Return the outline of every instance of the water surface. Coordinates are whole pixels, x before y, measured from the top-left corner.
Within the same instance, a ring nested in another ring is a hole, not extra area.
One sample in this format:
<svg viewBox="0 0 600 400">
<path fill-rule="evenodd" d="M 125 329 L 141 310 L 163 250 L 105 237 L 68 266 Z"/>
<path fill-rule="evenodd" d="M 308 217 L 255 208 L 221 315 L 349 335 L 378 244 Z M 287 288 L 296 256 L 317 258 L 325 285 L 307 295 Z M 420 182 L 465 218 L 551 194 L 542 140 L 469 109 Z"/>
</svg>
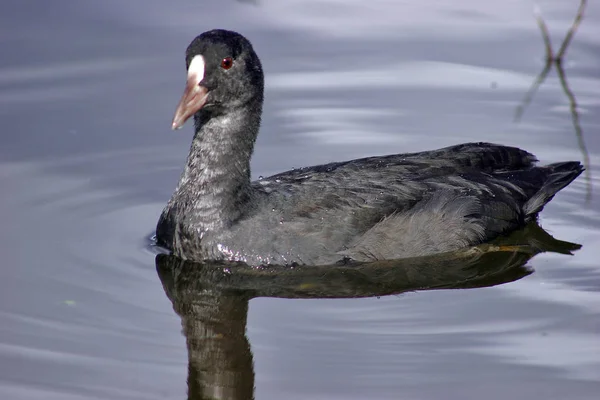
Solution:
<svg viewBox="0 0 600 400">
<path fill-rule="evenodd" d="M 0 221 L 0 254 L 0 399 L 147 399 L 184 398 L 188 390 L 188 351 L 177 306 L 158 272 L 147 240 L 178 178 L 192 135 L 190 126 L 179 132 L 169 132 L 170 120 L 184 83 L 184 49 L 194 36 L 215 26 L 237 30 L 251 39 L 264 64 L 267 85 L 264 121 L 252 164 L 254 177 L 305 165 L 370 155 L 423 150 L 469 141 L 491 141 L 522 147 L 535 153 L 544 163 L 582 158 L 566 96 L 553 69 L 518 123 L 514 122 L 515 110 L 544 64 L 544 45 L 529 1 L 452 3 L 432 0 L 416 2 L 302 0 L 245 2 L 183 1 L 170 5 L 156 0 L 86 3 L 59 0 L 51 2 L 12 2 L 0 4 L 0 121 Z M 582 177 L 559 194 L 543 212 L 540 224 L 558 239 L 583 245 L 573 256 L 547 252 L 528 260 L 522 277 L 497 286 L 462 290 L 412 291 L 396 295 L 351 299 L 291 299 L 252 297 L 246 314 L 234 300 L 231 320 L 247 332 L 256 399 L 379 399 L 500 398 L 593 399 L 600 390 L 600 249 L 600 206 L 596 196 L 586 202 L 587 185 Z M 599 185 L 600 135 L 600 7 L 591 3 L 563 63 L 570 87 L 577 99 L 580 121 L 589 153 L 592 184 Z M 577 5 L 556 0 L 538 1 L 556 49 L 573 19 Z M 249 356 L 244 347 L 233 355 Z"/>
</svg>

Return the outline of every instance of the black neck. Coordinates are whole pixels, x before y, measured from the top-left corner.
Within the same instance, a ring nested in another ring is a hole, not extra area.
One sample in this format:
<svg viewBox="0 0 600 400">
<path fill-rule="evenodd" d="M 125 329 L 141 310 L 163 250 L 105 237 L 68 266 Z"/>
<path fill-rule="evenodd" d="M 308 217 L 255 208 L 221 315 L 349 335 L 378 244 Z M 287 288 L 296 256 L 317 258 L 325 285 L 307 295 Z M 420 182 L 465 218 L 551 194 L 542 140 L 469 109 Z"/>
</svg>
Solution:
<svg viewBox="0 0 600 400">
<path fill-rule="evenodd" d="M 250 175 L 250 160 L 260 124 L 260 104 L 259 109 L 248 107 L 238 109 L 216 115 L 210 115 L 208 110 L 195 116 L 196 131 L 184 170 L 175 194 L 178 203 L 184 207 L 187 220 L 196 226 L 202 226 L 204 230 L 214 230 L 226 227 L 240 216 L 244 205 L 251 196 Z"/>
</svg>

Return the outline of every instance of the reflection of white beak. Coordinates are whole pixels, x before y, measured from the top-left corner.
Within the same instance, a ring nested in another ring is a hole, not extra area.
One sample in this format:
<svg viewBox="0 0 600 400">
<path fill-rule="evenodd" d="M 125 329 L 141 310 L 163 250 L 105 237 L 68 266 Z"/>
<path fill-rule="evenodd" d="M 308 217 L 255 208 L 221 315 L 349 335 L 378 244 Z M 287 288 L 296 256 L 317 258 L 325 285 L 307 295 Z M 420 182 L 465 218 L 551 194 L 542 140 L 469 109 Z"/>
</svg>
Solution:
<svg viewBox="0 0 600 400">
<path fill-rule="evenodd" d="M 188 68 L 186 88 L 178 105 L 172 123 L 172 130 L 181 128 L 187 120 L 204 106 L 208 95 L 208 91 L 205 87 L 200 85 L 201 81 L 204 79 L 205 65 L 203 56 L 197 55 L 192 60 Z"/>
</svg>

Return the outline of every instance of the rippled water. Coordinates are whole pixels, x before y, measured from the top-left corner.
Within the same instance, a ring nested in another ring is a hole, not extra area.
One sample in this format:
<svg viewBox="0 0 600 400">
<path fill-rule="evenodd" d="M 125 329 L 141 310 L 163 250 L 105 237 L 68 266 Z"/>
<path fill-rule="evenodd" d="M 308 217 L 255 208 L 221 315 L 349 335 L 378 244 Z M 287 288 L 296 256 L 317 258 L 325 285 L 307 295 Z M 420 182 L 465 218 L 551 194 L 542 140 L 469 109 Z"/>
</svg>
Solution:
<svg viewBox="0 0 600 400">
<path fill-rule="evenodd" d="M 598 200 L 600 145 L 600 7 L 592 2 L 563 63 L 570 87 L 576 97 L 596 194 L 587 202 L 584 176 L 561 192 L 543 212 L 541 225 L 558 239 L 583 245 L 573 256 L 551 253 L 538 254 L 501 285 L 467 290 L 413 291 L 425 284 L 378 293 L 408 293 L 357 299 L 284 299 L 264 296 L 307 297 L 312 287 L 330 282 L 307 280 L 287 282 L 294 291 L 279 292 L 259 278 L 235 280 L 236 285 L 263 285 L 241 289 L 223 277 L 188 277 L 176 268 L 157 266 L 148 242 L 159 214 L 176 183 L 191 139 L 191 127 L 173 134 L 169 123 L 184 80 L 183 50 L 196 34 L 216 26 L 237 30 L 251 39 L 264 64 L 267 86 L 264 122 L 252 165 L 255 178 L 294 167 L 375 154 L 423 150 L 468 141 L 488 141 L 520 146 L 535 153 L 544 162 L 583 158 L 569 111 L 569 102 L 553 69 L 518 123 L 514 123 L 515 110 L 544 64 L 544 47 L 530 1 L 426 1 L 416 2 L 304 0 L 242 2 L 184 1 L 171 4 L 154 0 L 86 2 L 5 2 L 0 5 L 0 189 L 0 255 L 0 399 L 148 399 L 185 398 L 189 372 L 231 361 L 240 371 L 239 399 L 253 392 L 256 399 L 380 399 L 501 398 L 594 399 L 600 390 L 600 206 Z M 184 306 L 190 297 L 201 304 L 218 304 L 215 321 L 231 330 L 225 341 L 191 350 L 188 372 L 188 342 L 204 321 Z M 576 2 L 538 1 L 557 49 L 577 9 Z M 357 293 L 356 281 L 343 281 L 332 293 Z M 196 283 L 220 296 L 197 300 Z M 201 390 L 191 386 L 190 393 L 199 398 Z M 231 343 L 232 352 L 217 353 Z"/>
</svg>

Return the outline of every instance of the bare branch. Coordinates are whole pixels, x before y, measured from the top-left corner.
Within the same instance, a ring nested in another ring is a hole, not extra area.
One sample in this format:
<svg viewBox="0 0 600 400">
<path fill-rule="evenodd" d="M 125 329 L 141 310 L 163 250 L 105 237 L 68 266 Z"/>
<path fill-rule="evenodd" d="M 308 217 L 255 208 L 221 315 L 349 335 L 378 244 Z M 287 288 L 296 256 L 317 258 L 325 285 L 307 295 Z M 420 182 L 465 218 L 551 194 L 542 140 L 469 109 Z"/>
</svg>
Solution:
<svg viewBox="0 0 600 400">
<path fill-rule="evenodd" d="M 576 98 L 569 86 L 563 66 L 563 59 L 570 44 L 583 18 L 587 4 L 587 0 L 581 0 L 576 16 L 562 43 L 558 53 L 554 55 L 548 28 L 537 6 L 534 12 L 536 20 L 541 32 L 545 47 L 546 55 L 546 62 L 543 69 L 527 92 L 522 102 L 517 108 L 515 112 L 515 122 L 519 122 L 525 110 L 529 105 L 541 85 L 545 80 L 553 65 L 557 66 L 556 67 L 561 86 L 569 101 L 571 115 L 575 132 L 580 150 L 584 159 L 584 166 L 586 166 L 586 184 L 587 188 L 586 201 L 589 202 L 592 196 L 592 182 L 590 166 L 590 159 L 580 122 L 580 118 Z"/>
<path fill-rule="evenodd" d="M 514 121 L 519 123 L 526 108 L 528 107 L 537 91 L 541 85 L 545 80 L 552 66 L 552 59 L 547 59 L 544 69 L 541 72 L 537 77 L 533 84 L 527 92 L 521 103 L 517 108 L 515 114 Z"/>
<path fill-rule="evenodd" d="M 587 0 L 581 0 L 579 8 L 573 23 L 571 27 L 567 33 L 559 50 L 556 56 L 556 60 L 562 60 L 574 35 L 580 24 L 583 19 L 584 14 L 587 4 Z"/>
<path fill-rule="evenodd" d="M 569 86 L 567 80 L 563 67 L 561 63 L 556 63 L 556 67 L 560 82 L 564 92 L 567 96 L 569 100 L 571 115 L 579 147 L 584 159 L 583 164 L 587 167 L 585 172 L 586 188 L 586 201 L 589 202 L 592 196 L 592 187 L 590 163 L 589 151 L 588 150 L 584 138 L 583 132 L 580 121 L 577 102 L 575 96 Z"/>
</svg>

